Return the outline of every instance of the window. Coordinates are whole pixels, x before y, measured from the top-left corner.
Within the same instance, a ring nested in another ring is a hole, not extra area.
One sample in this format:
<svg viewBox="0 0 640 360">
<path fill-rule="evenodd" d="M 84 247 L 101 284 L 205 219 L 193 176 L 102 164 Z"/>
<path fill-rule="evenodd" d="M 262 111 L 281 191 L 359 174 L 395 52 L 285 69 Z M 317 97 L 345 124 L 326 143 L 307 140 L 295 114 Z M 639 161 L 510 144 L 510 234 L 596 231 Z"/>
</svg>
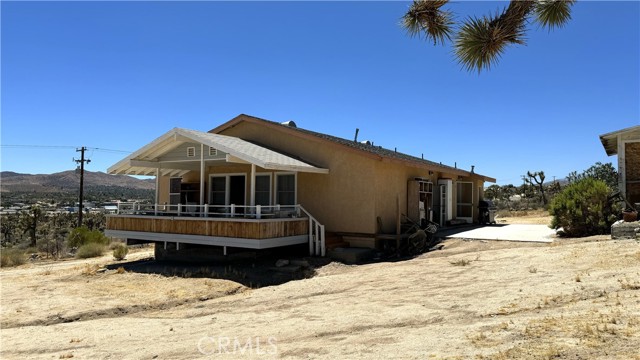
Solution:
<svg viewBox="0 0 640 360">
<path fill-rule="evenodd" d="M 256 175 L 255 182 L 255 204 L 258 205 L 266 206 L 270 205 L 271 201 L 271 176 L 268 174 L 261 175 Z"/>
<path fill-rule="evenodd" d="M 209 147 L 209 156 L 217 156 L 217 149 L 213 147 Z"/>
<path fill-rule="evenodd" d="M 170 200 L 170 204 L 172 205 L 176 205 L 180 203 L 181 183 L 182 178 L 177 177 L 179 178 L 170 178 L 169 194 Z"/>
<path fill-rule="evenodd" d="M 211 178 L 211 205 L 226 205 L 226 176 L 215 176 Z"/>
<path fill-rule="evenodd" d="M 295 174 L 278 174 L 276 180 L 277 187 L 276 192 L 276 204 L 285 205 L 295 205 L 296 201 L 296 181 Z"/>
<path fill-rule="evenodd" d="M 187 157 L 195 157 L 195 147 L 187 147 Z"/>
</svg>

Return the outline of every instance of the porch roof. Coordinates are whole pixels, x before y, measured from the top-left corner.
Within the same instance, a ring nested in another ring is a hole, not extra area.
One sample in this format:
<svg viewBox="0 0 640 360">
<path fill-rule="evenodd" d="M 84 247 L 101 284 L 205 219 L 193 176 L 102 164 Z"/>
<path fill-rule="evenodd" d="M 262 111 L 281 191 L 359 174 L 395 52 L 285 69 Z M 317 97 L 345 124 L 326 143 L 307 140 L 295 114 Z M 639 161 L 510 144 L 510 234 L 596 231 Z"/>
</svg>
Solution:
<svg viewBox="0 0 640 360">
<path fill-rule="evenodd" d="M 159 168 L 173 175 L 180 176 L 190 171 L 199 171 L 201 159 L 185 162 L 160 162 L 159 157 L 184 143 L 197 143 L 208 147 L 212 147 L 226 153 L 226 162 L 253 164 L 264 169 L 316 173 L 329 173 L 328 169 L 320 168 L 272 150 L 235 137 L 179 128 L 174 128 L 110 167 L 107 171 L 110 174 L 155 175 Z"/>
<path fill-rule="evenodd" d="M 640 125 L 638 125 L 601 135 L 600 134 L 600 139 L 603 146 L 608 156 L 616 155 L 618 151 L 618 141 L 620 136 L 625 134 L 632 133 L 636 133 L 636 134 L 640 133 Z"/>
</svg>

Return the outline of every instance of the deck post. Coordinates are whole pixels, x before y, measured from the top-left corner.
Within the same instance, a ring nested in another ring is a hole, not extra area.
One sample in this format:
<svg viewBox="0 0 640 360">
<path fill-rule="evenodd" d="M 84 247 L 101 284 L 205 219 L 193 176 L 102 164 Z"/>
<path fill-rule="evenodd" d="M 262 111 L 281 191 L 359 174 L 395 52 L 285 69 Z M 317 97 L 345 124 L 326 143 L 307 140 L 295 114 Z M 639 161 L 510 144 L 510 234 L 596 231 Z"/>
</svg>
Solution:
<svg viewBox="0 0 640 360">
<path fill-rule="evenodd" d="M 160 171 L 160 167 L 159 167 L 157 168 L 156 169 L 155 188 L 155 204 L 158 204 L 159 196 L 159 185 Z"/>
<path fill-rule="evenodd" d="M 202 215 L 204 217 L 208 217 L 209 211 L 209 206 L 210 205 L 206 204 L 204 206 L 204 211 Z"/>
<path fill-rule="evenodd" d="M 324 225 L 320 225 L 320 236 L 321 256 L 324 257 L 326 252 L 325 233 L 325 227 Z"/>
<path fill-rule="evenodd" d="M 256 169 L 256 165 L 251 163 L 250 189 L 250 206 L 255 206 L 255 185 Z"/>
<path fill-rule="evenodd" d="M 201 148 L 200 151 L 201 155 L 200 162 L 200 200 L 199 198 L 200 204 L 198 205 L 204 205 L 205 193 L 204 195 L 205 189 L 205 174 L 204 149 L 204 144 L 201 144 Z"/>
<path fill-rule="evenodd" d="M 256 219 L 261 219 L 261 205 L 257 205 L 256 207 L 255 205 L 256 213 Z"/>
<path fill-rule="evenodd" d="M 314 251 L 313 234 L 313 230 L 312 219 L 309 215 L 308 219 L 309 227 L 309 248 L 310 256 L 314 255 Z"/>
</svg>

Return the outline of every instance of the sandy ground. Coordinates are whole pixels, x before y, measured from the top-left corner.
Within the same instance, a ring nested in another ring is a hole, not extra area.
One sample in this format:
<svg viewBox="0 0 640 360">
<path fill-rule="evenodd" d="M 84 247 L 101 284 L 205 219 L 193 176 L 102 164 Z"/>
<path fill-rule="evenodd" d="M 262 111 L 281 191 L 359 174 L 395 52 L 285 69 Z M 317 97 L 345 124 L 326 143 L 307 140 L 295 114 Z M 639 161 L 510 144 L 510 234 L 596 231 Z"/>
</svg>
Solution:
<svg viewBox="0 0 640 360">
<path fill-rule="evenodd" d="M 256 289 L 223 279 L 174 277 L 113 270 L 99 271 L 102 265 L 115 262 L 107 258 L 29 265 L 1 270 L 1 359 L 43 358 L 118 359 L 235 359 L 239 358 L 374 359 L 640 359 L 640 243 L 634 240 L 614 241 L 603 235 L 584 239 L 560 240 L 551 244 L 447 240 L 443 249 L 404 261 L 352 266 L 333 263 L 320 267 L 312 278 Z M 145 251 L 129 255 L 125 262 L 151 256 Z"/>
</svg>

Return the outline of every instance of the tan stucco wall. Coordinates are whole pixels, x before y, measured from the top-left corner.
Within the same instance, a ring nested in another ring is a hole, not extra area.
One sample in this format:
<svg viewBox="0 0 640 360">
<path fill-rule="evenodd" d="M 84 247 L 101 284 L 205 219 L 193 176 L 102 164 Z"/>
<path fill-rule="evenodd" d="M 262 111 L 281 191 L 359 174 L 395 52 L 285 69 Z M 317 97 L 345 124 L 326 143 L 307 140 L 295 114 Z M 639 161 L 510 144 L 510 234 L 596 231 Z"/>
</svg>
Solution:
<svg viewBox="0 0 640 360">
<path fill-rule="evenodd" d="M 355 153 L 319 143 L 291 136 L 275 131 L 265 131 L 264 127 L 249 123 L 242 123 L 223 132 L 224 135 L 235 136 L 267 146 L 291 154 L 317 166 L 330 169 L 330 174 L 298 173 L 298 202 L 323 224 L 327 231 L 340 232 L 375 233 L 375 205 L 368 202 L 371 197 L 372 179 L 376 160 L 361 156 Z"/>
</svg>

